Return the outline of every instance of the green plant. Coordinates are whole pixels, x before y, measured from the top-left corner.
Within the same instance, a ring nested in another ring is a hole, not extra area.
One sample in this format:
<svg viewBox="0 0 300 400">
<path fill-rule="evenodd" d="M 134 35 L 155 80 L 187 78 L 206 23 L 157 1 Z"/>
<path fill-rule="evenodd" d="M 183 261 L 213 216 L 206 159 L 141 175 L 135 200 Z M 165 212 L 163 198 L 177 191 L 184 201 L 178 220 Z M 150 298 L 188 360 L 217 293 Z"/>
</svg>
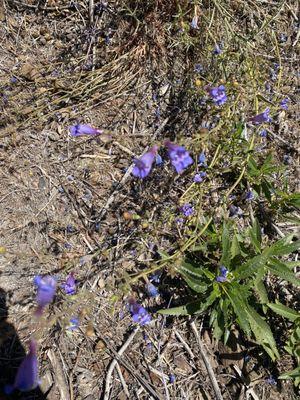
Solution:
<svg viewBox="0 0 300 400">
<path fill-rule="evenodd" d="M 220 232 L 216 231 L 212 225 L 200 244 L 191 247 L 180 263 L 176 264 L 174 268 L 183 278 L 192 291 L 192 299 L 188 304 L 165 310 L 160 310 L 160 314 L 177 315 L 187 315 L 204 313 L 210 311 L 210 323 L 216 338 L 221 339 L 226 343 L 233 323 L 237 323 L 244 332 L 248 338 L 254 337 L 257 343 L 261 345 L 273 360 L 279 357 L 279 355 L 274 338 L 266 317 L 269 303 L 268 295 L 264 280 L 265 276 L 270 273 L 295 285 L 300 286 L 300 280 L 296 278 L 287 263 L 278 258 L 291 253 L 299 248 L 300 241 L 293 241 L 293 234 L 282 239 L 269 246 L 264 247 L 259 223 L 256 219 L 252 226 L 240 234 L 232 221 L 225 223 Z M 222 249 L 222 253 L 217 252 L 220 246 Z M 219 271 L 220 265 L 223 268 L 220 275 Z"/>
</svg>

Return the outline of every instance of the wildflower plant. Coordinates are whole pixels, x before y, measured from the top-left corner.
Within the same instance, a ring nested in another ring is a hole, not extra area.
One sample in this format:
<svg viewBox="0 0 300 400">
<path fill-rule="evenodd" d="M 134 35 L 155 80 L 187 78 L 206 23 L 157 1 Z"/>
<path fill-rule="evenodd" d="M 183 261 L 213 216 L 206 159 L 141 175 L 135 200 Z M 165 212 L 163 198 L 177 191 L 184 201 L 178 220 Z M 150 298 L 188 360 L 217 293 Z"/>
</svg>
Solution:
<svg viewBox="0 0 300 400">
<path fill-rule="evenodd" d="M 300 282 L 281 257 L 299 249 L 300 241 L 293 241 L 293 235 L 287 236 L 268 246 L 263 246 L 261 227 L 256 219 L 251 227 L 242 232 L 238 233 L 235 228 L 232 221 L 225 222 L 220 232 L 217 231 L 215 226 L 211 225 L 202 241 L 192 248 L 176 263 L 174 268 L 183 278 L 192 291 L 191 301 L 186 304 L 165 310 L 160 310 L 160 314 L 177 315 L 208 314 L 210 324 L 217 339 L 222 339 L 226 343 L 233 325 L 237 324 L 248 338 L 254 340 L 261 345 L 273 360 L 280 356 L 270 327 L 267 322 L 268 314 L 265 306 L 269 304 L 268 294 L 264 280 L 267 274 L 272 274 L 296 286 L 300 286 Z M 217 256 L 219 245 L 222 249 L 220 259 L 216 256 L 212 258 L 205 256 L 209 245 L 209 254 Z"/>
</svg>

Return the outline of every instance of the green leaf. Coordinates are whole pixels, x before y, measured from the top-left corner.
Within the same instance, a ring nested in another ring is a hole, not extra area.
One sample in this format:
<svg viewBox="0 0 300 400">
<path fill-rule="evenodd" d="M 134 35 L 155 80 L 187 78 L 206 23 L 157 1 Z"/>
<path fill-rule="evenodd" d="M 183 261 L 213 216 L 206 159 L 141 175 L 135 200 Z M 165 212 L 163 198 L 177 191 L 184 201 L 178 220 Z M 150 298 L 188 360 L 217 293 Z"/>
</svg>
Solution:
<svg viewBox="0 0 300 400">
<path fill-rule="evenodd" d="M 264 320 L 249 304 L 246 295 L 243 290 L 242 286 L 236 283 L 232 283 L 231 286 L 228 285 L 227 295 L 238 318 L 238 322 L 248 337 L 250 337 L 252 331 L 257 342 L 261 345 L 274 361 L 279 355 L 273 335 L 269 326 Z"/>
<path fill-rule="evenodd" d="M 265 266 L 270 256 L 268 247 L 263 252 L 262 254 L 255 256 L 247 262 L 241 265 L 236 269 L 235 274 L 238 279 L 244 279 L 253 275 L 260 270 Z"/>
<path fill-rule="evenodd" d="M 284 197 L 284 201 L 286 205 L 290 205 L 296 207 L 300 207 L 300 193 L 295 193 L 293 194 L 287 195 Z"/>
<path fill-rule="evenodd" d="M 300 313 L 284 305 L 279 302 L 275 302 L 277 303 L 269 303 L 266 305 L 276 313 L 288 319 L 293 322 L 299 318 L 300 318 Z"/>
<path fill-rule="evenodd" d="M 158 311 L 159 314 L 166 315 L 177 315 L 175 316 L 184 315 L 193 315 L 200 307 L 202 303 L 200 300 L 196 300 L 198 301 L 188 303 L 188 304 L 181 306 L 171 308 L 167 309 L 162 309 Z"/>
<path fill-rule="evenodd" d="M 249 170 L 248 171 L 251 176 L 259 176 L 260 174 L 260 170 L 259 172 L 258 166 L 256 162 L 253 157 L 250 157 L 248 162 L 248 166 Z"/>
<path fill-rule="evenodd" d="M 250 237 L 251 241 L 252 244 L 257 253 L 261 253 L 261 229 L 259 223 L 257 219 L 255 219 L 252 226 L 249 230 Z"/>
<path fill-rule="evenodd" d="M 262 304 L 267 304 L 269 301 L 267 292 L 264 284 L 262 280 L 256 280 L 255 279 L 254 286 L 256 290 L 260 300 Z"/>
<path fill-rule="evenodd" d="M 236 234 L 234 234 L 231 245 L 230 251 L 231 255 L 231 259 L 232 259 L 237 256 L 241 254 L 241 250 L 240 248 L 239 241 Z"/>
<path fill-rule="evenodd" d="M 227 286 L 228 289 L 226 293 L 231 304 L 237 317 L 239 324 L 241 328 L 246 334 L 249 338 L 251 333 L 250 325 L 248 319 L 247 314 L 245 310 L 247 306 L 247 299 L 244 294 L 240 289 L 241 285 L 231 283 L 231 284 Z"/>
<path fill-rule="evenodd" d="M 208 286 L 203 280 L 198 280 L 194 278 L 190 278 L 189 275 L 183 272 L 180 273 L 188 285 L 191 289 L 198 293 L 203 293 L 207 290 Z"/>
<path fill-rule="evenodd" d="M 185 305 L 168 309 L 160 310 L 158 312 L 159 314 L 168 315 L 188 315 L 199 314 L 205 311 L 209 306 L 213 304 L 216 299 L 220 294 L 218 290 L 214 289 L 205 301 L 199 300 L 189 303 Z"/>
<path fill-rule="evenodd" d="M 226 224 L 224 222 L 223 226 L 222 237 L 222 257 L 220 261 L 220 264 L 223 265 L 228 268 L 230 265 L 230 233 Z"/>
<path fill-rule="evenodd" d="M 265 350 L 269 355 L 273 361 L 280 357 L 278 352 L 274 338 L 271 330 L 269 326 L 261 316 L 248 304 L 245 310 L 248 316 L 251 329 L 258 343 L 263 346 Z"/>
<path fill-rule="evenodd" d="M 300 286 L 300 279 L 296 278 L 294 273 L 290 271 L 290 269 L 282 262 L 274 258 L 272 258 L 269 262 L 267 267 L 270 272 L 291 283 L 295 285 L 296 286 Z"/>
<path fill-rule="evenodd" d="M 195 266 L 189 262 L 185 261 L 179 266 L 175 268 L 180 273 L 185 273 L 198 279 L 202 279 L 206 277 L 212 280 L 215 278 L 214 274 L 207 270 L 206 268 L 198 266 Z"/>
<path fill-rule="evenodd" d="M 293 379 L 295 380 L 294 384 L 296 385 L 294 386 L 299 386 L 300 382 L 300 366 L 298 366 L 298 367 L 291 371 L 286 372 L 282 374 L 277 378 L 282 379 Z"/>
<path fill-rule="evenodd" d="M 292 242 L 291 241 L 294 235 L 292 234 L 284 238 L 277 241 L 275 244 L 270 247 L 270 251 L 272 256 L 278 256 L 287 255 L 295 251 L 300 249 L 300 240 Z"/>
</svg>

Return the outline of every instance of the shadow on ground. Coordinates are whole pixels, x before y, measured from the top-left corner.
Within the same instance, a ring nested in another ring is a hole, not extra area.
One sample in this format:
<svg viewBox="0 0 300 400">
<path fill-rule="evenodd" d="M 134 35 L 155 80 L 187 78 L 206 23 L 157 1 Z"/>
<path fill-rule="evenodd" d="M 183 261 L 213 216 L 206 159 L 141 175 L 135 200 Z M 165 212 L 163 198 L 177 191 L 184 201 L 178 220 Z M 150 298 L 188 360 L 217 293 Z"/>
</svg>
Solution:
<svg viewBox="0 0 300 400">
<path fill-rule="evenodd" d="M 38 388 L 30 392 L 22 393 L 16 391 L 8 396 L 4 394 L 4 385 L 13 383 L 17 370 L 25 356 L 26 352 L 20 341 L 17 333 L 13 325 L 7 321 L 8 313 L 6 302 L 7 293 L 0 287 L 0 400 L 8 400 L 12 399 L 25 400 L 46 400 L 47 396 Z"/>
</svg>

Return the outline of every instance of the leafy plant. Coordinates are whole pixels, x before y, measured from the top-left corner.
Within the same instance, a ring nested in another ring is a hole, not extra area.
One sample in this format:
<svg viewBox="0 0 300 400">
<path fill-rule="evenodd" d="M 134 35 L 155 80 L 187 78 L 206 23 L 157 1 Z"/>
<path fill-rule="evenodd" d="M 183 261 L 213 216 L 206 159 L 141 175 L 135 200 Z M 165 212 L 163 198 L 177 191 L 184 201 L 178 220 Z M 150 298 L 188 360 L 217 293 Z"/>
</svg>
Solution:
<svg viewBox="0 0 300 400">
<path fill-rule="evenodd" d="M 269 246 L 263 248 L 260 223 L 256 219 L 252 226 L 241 233 L 237 232 L 232 222 L 224 224 L 218 241 L 215 240 L 215 232 L 212 233 L 213 241 L 209 235 L 205 239 L 205 243 L 195 245 L 180 263 L 174 267 L 183 278 L 192 291 L 192 301 L 185 305 L 165 310 L 160 310 L 160 314 L 177 315 L 187 315 L 204 313 L 210 311 L 210 321 L 215 337 L 227 341 L 233 323 L 237 323 L 249 339 L 254 337 L 257 343 L 261 345 L 273 360 L 279 357 L 279 355 L 271 329 L 266 320 L 267 306 L 275 311 L 279 306 L 269 304 L 268 296 L 264 281 L 266 274 L 270 273 L 295 285 L 300 287 L 300 282 L 291 271 L 288 263 L 277 258 L 291 253 L 299 248 L 300 241 L 293 241 L 293 234 L 282 239 Z M 210 247 L 210 259 L 204 255 L 206 247 Z M 221 245 L 222 253 L 218 260 L 218 249 Z M 216 259 L 214 260 L 212 255 L 216 255 Z"/>
</svg>

